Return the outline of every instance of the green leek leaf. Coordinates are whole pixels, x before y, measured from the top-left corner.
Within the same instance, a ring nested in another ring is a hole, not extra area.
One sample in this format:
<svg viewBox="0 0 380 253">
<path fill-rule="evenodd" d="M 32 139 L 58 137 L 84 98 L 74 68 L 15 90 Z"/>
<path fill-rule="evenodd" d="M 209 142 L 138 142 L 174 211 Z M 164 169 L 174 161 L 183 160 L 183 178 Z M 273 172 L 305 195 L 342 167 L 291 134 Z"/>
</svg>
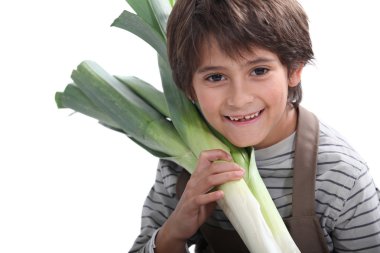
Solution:
<svg viewBox="0 0 380 253">
<path fill-rule="evenodd" d="M 222 149 L 229 152 L 229 148 L 216 138 L 210 131 L 208 127 L 194 105 L 186 95 L 179 89 L 175 85 L 171 75 L 171 71 L 166 61 L 159 57 L 159 65 L 165 96 L 169 107 L 170 117 L 180 136 L 193 152 L 196 157 L 199 157 L 199 155 L 202 151 L 212 149 Z M 197 138 L 194 138 L 194 133 L 197 133 Z"/>
<path fill-rule="evenodd" d="M 166 38 L 166 29 L 167 21 L 171 11 L 172 7 L 170 3 L 166 0 L 148 0 L 149 3 L 155 16 L 161 30 L 162 35 Z"/>
<path fill-rule="evenodd" d="M 160 33 L 160 25 L 159 25 L 151 7 L 148 0 L 127 0 L 128 3 L 140 18 L 144 20 L 152 29 L 159 33 Z"/>
<path fill-rule="evenodd" d="M 114 128 L 118 128 L 118 125 L 106 114 L 93 103 L 75 84 L 68 84 L 63 92 L 57 92 L 55 96 L 58 108 L 69 108 L 93 118 L 94 118 Z"/>
<path fill-rule="evenodd" d="M 123 29 L 128 31 L 134 34 L 142 39 L 154 48 L 161 57 L 167 61 L 168 61 L 166 49 L 165 39 L 161 35 L 160 33 L 155 30 L 150 26 L 142 19 L 137 15 L 127 11 L 123 11 L 121 15 L 112 23 L 112 25 Z"/>
<path fill-rule="evenodd" d="M 117 78 L 117 79 L 126 85 L 145 101 L 158 111 L 163 115 L 166 117 L 169 117 L 169 111 L 165 97 L 163 93 L 150 84 L 136 77 L 127 76 L 129 77 L 114 76 Z"/>
<path fill-rule="evenodd" d="M 173 157 L 177 157 L 189 152 L 188 148 L 181 139 L 174 127 L 173 124 L 152 107 L 145 102 L 125 85 L 104 70 L 94 62 L 86 61 L 78 66 L 72 73 L 72 78 L 78 86 L 95 105 L 100 108 L 130 137 L 149 148 L 169 155 Z"/>
</svg>

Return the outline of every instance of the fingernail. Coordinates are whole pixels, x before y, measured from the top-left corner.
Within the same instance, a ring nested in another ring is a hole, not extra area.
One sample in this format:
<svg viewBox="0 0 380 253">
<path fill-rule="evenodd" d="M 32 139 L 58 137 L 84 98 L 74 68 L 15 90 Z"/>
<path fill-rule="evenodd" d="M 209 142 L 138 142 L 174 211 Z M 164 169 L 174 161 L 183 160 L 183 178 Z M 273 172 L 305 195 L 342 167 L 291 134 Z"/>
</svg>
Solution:
<svg viewBox="0 0 380 253">
<path fill-rule="evenodd" d="M 237 170 L 237 175 L 241 176 L 244 175 L 245 171 L 243 169 L 238 171 Z"/>
</svg>

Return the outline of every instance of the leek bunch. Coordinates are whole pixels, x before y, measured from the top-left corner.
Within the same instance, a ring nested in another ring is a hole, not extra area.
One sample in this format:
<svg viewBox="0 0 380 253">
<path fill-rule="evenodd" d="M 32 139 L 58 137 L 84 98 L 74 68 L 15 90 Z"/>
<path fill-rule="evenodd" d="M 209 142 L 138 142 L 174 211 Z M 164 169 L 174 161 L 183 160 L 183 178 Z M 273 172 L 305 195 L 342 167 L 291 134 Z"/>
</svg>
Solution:
<svg viewBox="0 0 380 253">
<path fill-rule="evenodd" d="M 253 149 L 250 155 L 247 150 L 235 147 L 211 129 L 202 117 L 197 108 L 173 82 L 166 51 L 166 22 L 175 0 L 126 0 L 136 13 L 135 14 L 124 10 L 112 25 L 126 30 L 136 35 L 148 43 L 157 51 L 159 68 L 164 92 L 161 92 L 151 85 L 136 77 L 124 77 L 111 75 L 94 62 L 84 61 L 71 73 L 73 83 L 67 85 L 63 92 L 57 92 L 55 97 L 58 108 L 69 108 L 96 119 L 104 126 L 126 134 L 129 138 L 156 157 L 173 161 L 192 173 L 196 165 L 200 151 L 214 149 L 222 149 L 231 154 L 235 162 L 248 171 L 244 179 L 224 184 L 218 187 L 224 191 L 224 197 L 218 203 L 246 245 L 250 252 L 299 252 L 279 214 L 257 170 Z"/>
</svg>

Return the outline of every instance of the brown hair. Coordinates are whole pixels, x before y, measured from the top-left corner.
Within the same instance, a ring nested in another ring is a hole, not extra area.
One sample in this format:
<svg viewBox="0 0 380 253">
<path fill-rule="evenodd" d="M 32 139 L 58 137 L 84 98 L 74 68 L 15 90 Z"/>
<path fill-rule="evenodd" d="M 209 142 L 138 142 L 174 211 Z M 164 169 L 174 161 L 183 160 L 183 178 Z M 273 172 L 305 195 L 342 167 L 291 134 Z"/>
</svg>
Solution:
<svg viewBox="0 0 380 253">
<path fill-rule="evenodd" d="M 289 76 L 300 64 L 305 64 L 313 59 L 313 54 L 308 27 L 308 20 L 306 14 L 296 0 L 177 0 L 169 17 L 167 29 L 167 39 L 168 55 L 173 74 L 173 78 L 178 87 L 191 97 L 195 96 L 192 84 L 192 77 L 200 62 L 200 50 L 203 43 L 213 36 L 223 51 L 231 57 L 237 57 L 243 52 L 249 50 L 254 46 L 265 48 L 275 53 L 279 58 L 282 64 L 287 67 Z M 289 88 L 288 101 L 297 107 L 302 98 L 301 83 L 294 88 Z"/>
</svg>

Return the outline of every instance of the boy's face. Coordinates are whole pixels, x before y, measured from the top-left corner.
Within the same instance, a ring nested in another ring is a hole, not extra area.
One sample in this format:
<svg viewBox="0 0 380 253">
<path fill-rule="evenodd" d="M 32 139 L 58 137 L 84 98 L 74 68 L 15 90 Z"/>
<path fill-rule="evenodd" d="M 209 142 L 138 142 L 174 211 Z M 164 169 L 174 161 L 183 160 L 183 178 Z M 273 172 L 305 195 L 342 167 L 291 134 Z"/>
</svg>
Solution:
<svg viewBox="0 0 380 253">
<path fill-rule="evenodd" d="M 299 85 L 302 68 L 297 69 L 289 78 L 286 66 L 282 65 L 277 55 L 265 49 L 259 48 L 254 48 L 236 59 L 232 59 L 222 52 L 214 40 L 209 43 L 204 43 L 204 47 L 201 52 L 202 56 L 200 64 L 193 76 L 193 86 L 197 101 L 205 118 L 212 126 L 232 143 L 239 147 L 245 147 L 252 146 L 257 149 L 268 147 L 280 141 L 295 131 L 297 118 L 296 111 L 287 106 L 288 87 Z"/>
</svg>

